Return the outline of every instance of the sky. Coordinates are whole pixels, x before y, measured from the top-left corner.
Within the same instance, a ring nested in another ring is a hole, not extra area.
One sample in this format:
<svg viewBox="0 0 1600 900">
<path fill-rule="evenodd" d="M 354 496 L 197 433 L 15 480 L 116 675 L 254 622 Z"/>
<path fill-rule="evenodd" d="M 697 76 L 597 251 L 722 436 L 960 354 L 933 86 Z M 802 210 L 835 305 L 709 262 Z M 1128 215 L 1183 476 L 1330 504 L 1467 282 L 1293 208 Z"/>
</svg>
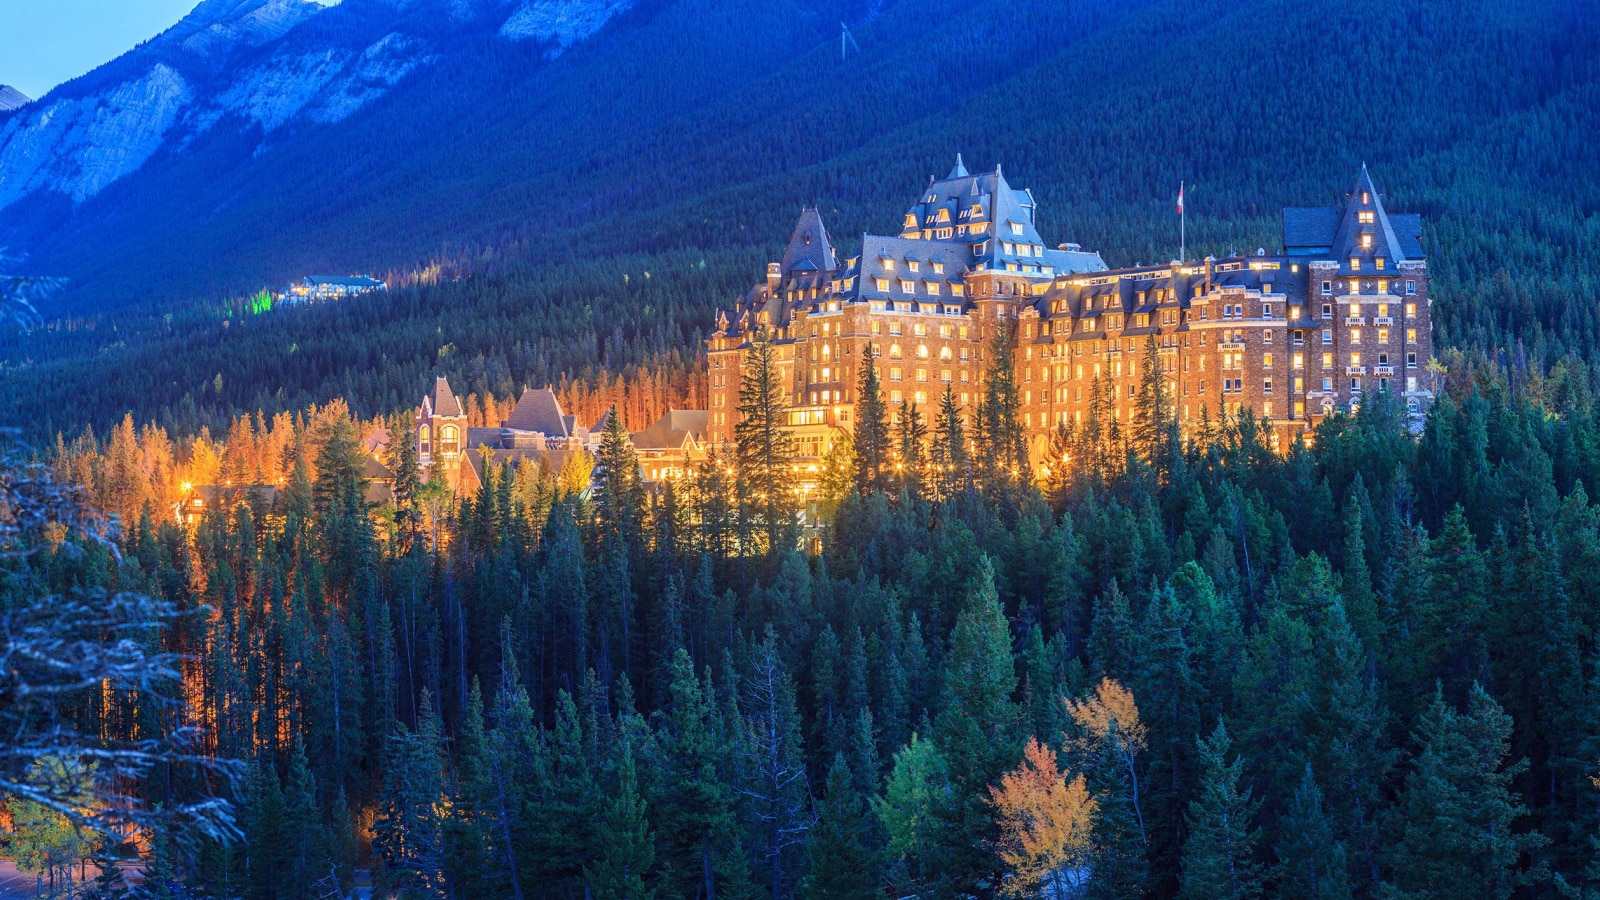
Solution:
<svg viewBox="0 0 1600 900">
<path fill-rule="evenodd" d="M 0 84 L 9 84 L 31 98 L 38 99 L 51 88 L 103 64 L 176 23 L 195 6 L 199 0 L 0 0 Z"/>
</svg>

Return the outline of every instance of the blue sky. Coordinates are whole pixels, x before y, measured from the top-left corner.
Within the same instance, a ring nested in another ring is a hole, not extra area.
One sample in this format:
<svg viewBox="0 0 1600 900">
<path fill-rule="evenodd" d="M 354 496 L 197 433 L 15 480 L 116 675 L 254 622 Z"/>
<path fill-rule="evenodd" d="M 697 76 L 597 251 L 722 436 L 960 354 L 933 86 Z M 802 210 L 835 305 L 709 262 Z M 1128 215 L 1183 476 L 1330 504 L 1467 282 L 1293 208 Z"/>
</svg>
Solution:
<svg viewBox="0 0 1600 900">
<path fill-rule="evenodd" d="M 9 84 L 35 100 L 57 84 L 83 74 L 171 26 L 195 6 L 198 0 L 0 0 L 0 84 Z"/>
</svg>

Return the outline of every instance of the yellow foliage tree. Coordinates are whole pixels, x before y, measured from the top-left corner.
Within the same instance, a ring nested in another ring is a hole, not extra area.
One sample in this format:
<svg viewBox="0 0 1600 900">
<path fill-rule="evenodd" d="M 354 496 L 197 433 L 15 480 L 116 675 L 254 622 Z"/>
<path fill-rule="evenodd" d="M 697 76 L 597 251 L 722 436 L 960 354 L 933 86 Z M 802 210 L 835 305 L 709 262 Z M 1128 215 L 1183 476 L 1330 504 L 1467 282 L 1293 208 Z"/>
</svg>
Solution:
<svg viewBox="0 0 1600 900">
<path fill-rule="evenodd" d="M 1069 714 L 1080 731 L 1080 735 L 1067 737 L 1069 744 L 1074 744 L 1083 759 L 1092 759 L 1104 755 L 1108 749 L 1119 759 L 1127 771 L 1132 802 L 1142 841 L 1146 837 L 1140 802 L 1140 790 L 1136 763 L 1138 754 L 1147 748 L 1148 728 L 1142 721 L 1132 692 L 1113 679 L 1103 678 L 1096 687 L 1094 693 L 1080 701 L 1063 698 Z"/>
<path fill-rule="evenodd" d="M 1009 896 L 1029 896 L 1048 886 L 1050 896 L 1067 896 L 1082 879 L 1088 859 L 1096 804 L 1088 792 L 1083 774 L 1070 777 L 1058 767 L 1055 751 L 1032 737 L 1025 750 L 1023 762 L 1016 769 L 1003 775 L 999 786 L 990 786 L 990 800 L 1000 832 L 997 853 L 1014 875 L 1001 888 Z"/>
</svg>

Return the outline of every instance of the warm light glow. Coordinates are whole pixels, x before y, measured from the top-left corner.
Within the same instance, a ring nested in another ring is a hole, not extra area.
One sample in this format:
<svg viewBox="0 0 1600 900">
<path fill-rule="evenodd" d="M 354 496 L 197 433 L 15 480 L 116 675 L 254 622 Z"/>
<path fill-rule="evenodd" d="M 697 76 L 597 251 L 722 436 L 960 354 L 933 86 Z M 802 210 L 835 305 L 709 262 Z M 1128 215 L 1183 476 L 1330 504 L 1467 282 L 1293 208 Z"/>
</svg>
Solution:
<svg viewBox="0 0 1600 900">
<path fill-rule="evenodd" d="M 185 492 L 191 491 L 193 486 L 192 483 L 186 481 L 181 484 L 181 489 Z"/>
</svg>

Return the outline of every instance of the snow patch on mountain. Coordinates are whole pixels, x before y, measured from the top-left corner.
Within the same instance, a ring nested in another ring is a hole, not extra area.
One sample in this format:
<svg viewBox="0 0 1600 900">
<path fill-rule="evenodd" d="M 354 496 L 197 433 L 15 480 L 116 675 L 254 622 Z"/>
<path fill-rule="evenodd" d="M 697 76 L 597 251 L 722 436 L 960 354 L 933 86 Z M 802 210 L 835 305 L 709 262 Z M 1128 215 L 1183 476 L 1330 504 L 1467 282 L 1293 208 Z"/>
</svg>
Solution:
<svg viewBox="0 0 1600 900">
<path fill-rule="evenodd" d="M 552 57 L 594 34 L 611 18 L 633 6 L 633 0 L 526 0 L 499 29 L 499 36 L 515 40 L 532 39 L 555 42 Z"/>
<path fill-rule="evenodd" d="M 122 84 L 103 96 L 59 100 L 29 113 L 15 116 L 0 126 L 0 209 L 36 191 L 53 190 L 81 203 L 112 182 L 138 169 L 157 151 L 192 96 L 191 87 L 176 70 L 158 63 L 143 77 Z"/>
</svg>

